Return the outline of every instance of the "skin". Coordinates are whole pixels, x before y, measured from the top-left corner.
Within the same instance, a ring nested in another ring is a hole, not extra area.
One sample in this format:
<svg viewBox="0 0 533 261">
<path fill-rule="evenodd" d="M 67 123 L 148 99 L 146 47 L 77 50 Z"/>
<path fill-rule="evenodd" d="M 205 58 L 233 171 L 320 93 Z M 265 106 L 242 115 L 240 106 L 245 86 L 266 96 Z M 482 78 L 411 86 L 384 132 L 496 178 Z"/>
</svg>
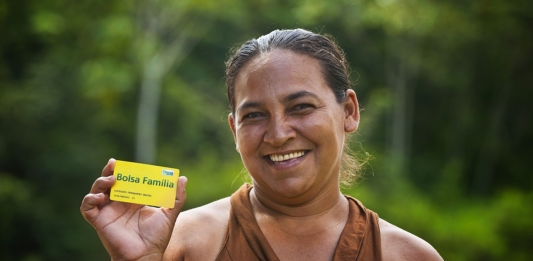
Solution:
<svg viewBox="0 0 533 261">
<path fill-rule="evenodd" d="M 104 246 L 113 260 L 161 260 L 162 256 L 170 238 L 176 219 L 186 200 L 185 187 L 187 181 L 186 177 L 179 177 L 174 209 L 162 208 L 156 208 L 134 204 L 113 201 L 109 200 L 109 190 L 116 180 L 113 174 L 115 160 L 111 158 L 102 171 L 102 176 L 95 181 L 89 193 L 84 197 L 80 210 L 83 216 L 96 230 Z"/>
<path fill-rule="evenodd" d="M 356 130 L 359 122 L 359 110 L 356 95 L 351 89 L 346 91 L 346 100 L 339 104 L 323 78 L 320 65 L 314 58 L 284 50 L 274 50 L 250 60 L 237 76 L 235 87 L 235 112 L 227 117 L 241 158 L 252 177 L 254 186 L 249 195 L 256 219 L 270 244 L 281 260 L 331 260 L 338 240 L 348 218 L 348 202 L 339 190 L 339 174 L 341 157 L 347 134 Z M 115 181 L 108 177 L 112 171 L 114 161 L 110 161 L 102 173 L 106 178 L 99 178 L 82 203 L 82 214 L 94 226 L 113 260 L 215 260 L 223 245 L 231 206 L 228 197 L 182 213 L 175 220 L 186 198 L 184 187 L 187 179 L 180 177 L 175 209 L 156 209 L 118 202 L 109 202 L 106 192 Z M 383 260 L 443 260 L 436 251 L 425 241 L 385 221 L 380 219 Z M 281 162 L 272 162 L 270 155 L 282 155 L 304 151 L 297 157 Z M 137 226 L 138 219 L 129 217 L 153 216 L 156 221 Z"/>
</svg>

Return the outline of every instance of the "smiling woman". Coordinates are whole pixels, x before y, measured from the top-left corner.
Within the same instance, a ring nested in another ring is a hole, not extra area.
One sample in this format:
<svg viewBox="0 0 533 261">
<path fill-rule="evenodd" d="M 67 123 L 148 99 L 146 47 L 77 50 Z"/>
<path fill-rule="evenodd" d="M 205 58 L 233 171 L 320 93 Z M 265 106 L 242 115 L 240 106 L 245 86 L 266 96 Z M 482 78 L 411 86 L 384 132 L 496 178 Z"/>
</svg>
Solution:
<svg viewBox="0 0 533 261">
<path fill-rule="evenodd" d="M 228 121 L 243 162 L 253 180 L 253 184 L 245 184 L 229 198 L 225 198 L 201 207 L 180 213 L 186 198 L 185 190 L 186 178 L 180 177 L 174 209 L 159 208 L 110 201 L 107 192 L 115 181 L 113 176 L 114 160 L 110 160 L 82 203 L 81 210 L 86 220 L 94 226 L 113 260 L 442 260 L 436 251 L 425 241 L 380 219 L 377 214 L 365 208 L 358 200 L 340 193 L 340 180 L 351 178 L 340 174 L 345 153 L 347 136 L 359 127 L 359 108 L 355 92 L 350 87 L 349 70 L 342 51 L 327 37 L 300 29 L 292 30 L 277 30 L 259 38 L 250 40 L 237 49 L 226 65 L 228 99 L 231 110 Z"/>
<path fill-rule="evenodd" d="M 268 198 L 276 197 L 291 198 L 291 204 L 297 205 L 306 204 L 327 190 L 339 191 L 339 178 L 341 157 L 347 133 L 354 131 L 357 127 L 359 116 L 357 103 L 353 90 L 346 90 L 348 98 L 339 104 L 324 79 L 319 62 L 312 57 L 287 50 L 277 49 L 258 55 L 247 63 L 240 71 L 235 82 L 234 92 L 235 112 L 230 113 L 229 120 L 241 158 L 253 179 L 256 194 L 269 193 Z M 291 153 L 300 153 L 300 157 L 288 159 Z M 272 161 L 271 158 L 283 158 L 283 161 Z M 326 195 L 338 195 L 327 192 Z"/>
<path fill-rule="evenodd" d="M 336 101 L 340 103 L 344 101 L 346 97 L 346 91 L 351 88 L 350 76 L 350 66 L 344 55 L 343 51 L 337 46 L 333 40 L 320 34 L 316 34 L 300 29 L 295 30 L 276 30 L 264 36 L 257 39 L 252 39 L 239 48 L 229 60 L 226 65 L 226 76 L 227 94 L 231 111 L 235 114 L 235 101 L 234 92 L 237 75 L 245 64 L 257 55 L 268 53 L 274 49 L 287 50 L 314 58 L 320 65 L 320 73 L 330 89 L 335 96 Z M 362 164 L 356 159 L 348 146 L 345 146 L 341 165 L 340 180 L 342 184 L 348 186 L 357 180 Z"/>
</svg>

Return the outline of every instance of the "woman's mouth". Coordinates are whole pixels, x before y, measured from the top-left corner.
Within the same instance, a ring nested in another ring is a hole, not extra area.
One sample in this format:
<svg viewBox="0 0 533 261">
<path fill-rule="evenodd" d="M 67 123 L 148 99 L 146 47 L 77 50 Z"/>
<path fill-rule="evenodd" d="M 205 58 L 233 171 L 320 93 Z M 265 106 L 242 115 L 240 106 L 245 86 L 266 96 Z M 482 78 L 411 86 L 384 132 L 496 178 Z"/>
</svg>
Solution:
<svg viewBox="0 0 533 261">
<path fill-rule="evenodd" d="M 272 154 L 268 156 L 272 162 L 277 163 L 301 157 L 305 155 L 306 151 L 299 151 L 290 153 L 286 154 Z"/>
</svg>

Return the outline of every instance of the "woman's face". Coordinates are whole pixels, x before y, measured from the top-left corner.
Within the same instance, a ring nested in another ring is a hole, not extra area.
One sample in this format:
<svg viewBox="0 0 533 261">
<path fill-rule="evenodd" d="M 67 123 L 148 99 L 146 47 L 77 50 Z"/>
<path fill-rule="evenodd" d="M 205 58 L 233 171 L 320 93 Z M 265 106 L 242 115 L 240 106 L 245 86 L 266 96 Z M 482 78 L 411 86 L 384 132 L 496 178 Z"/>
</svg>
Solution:
<svg viewBox="0 0 533 261">
<path fill-rule="evenodd" d="M 244 66 L 236 77 L 235 86 L 235 112 L 229 116 L 229 121 L 237 146 L 244 164 L 254 181 L 254 188 L 261 193 L 266 193 L 272 197 L 282 199 L 290 198 L 293 203 L 299 203 L 330 189 L 338 192 L 338 179 L 346 132 L 353 132 L 357 127 L 359 116 L 357 101 L 353 91 L 348 89 L 346 101 L 341 104 L 337 103 L 333 93 L 324 80 L 319 62 L 312 57 L 285 50 L 274 50 L 268 53 L 255 57 Z"/>
</svg>

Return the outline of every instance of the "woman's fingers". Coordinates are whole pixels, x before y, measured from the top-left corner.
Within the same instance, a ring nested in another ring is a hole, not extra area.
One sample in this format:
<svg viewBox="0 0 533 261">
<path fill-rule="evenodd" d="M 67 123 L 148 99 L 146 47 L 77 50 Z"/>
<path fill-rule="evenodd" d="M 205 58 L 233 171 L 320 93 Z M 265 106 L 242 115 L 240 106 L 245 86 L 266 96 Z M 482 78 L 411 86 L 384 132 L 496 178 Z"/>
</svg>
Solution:
<svg viewBox="0 0 533 261">
<path fill-rule="evenodd" d="M 98 215 L 99 210 L 97 206 L 103 203 L 106 199 L 105 194 L 103 193 L 94 194 L 90 193 L 92 194 L 87 194 L 82 201 L 82 203 L 80 207 L 80 211 L 83 217 L 92 224 L 92 222 Z"/>
<path fill-rule="evenodd" d="M 177 218 L 178 215 L 181 211 L 186 201 L 187 195 L 186 197 L 186 192 L 185 188 L 188 181 L 186 177 L 184 176 L 180 176 L 178 180 L 178 184 L 174 208 L 170 209 L 165 209 L 163 210 L 169 219 L 174 223 Z"/>
<path fill-rule="evenodd" d="M 186 199 L 186 186 L 188 181 L 187 177 L 183 176 L 180 176 L 178 180 L 178 185 L 175 202 L 174 209 L 179 209 L 181 212 L 181 209 L 185 203 Z"/>
<path fill-rule="evenodd" d="M 92 187 L 91 188 L 90 193 L 94 194 L 103 193 L 107 193 L 108 190 L 112 187 L 116 180 L 115 176 L 107 176 L 105 177 L 100 177 L 94 182 Z"/>
<path fill-rule="evenodd" d="M 90 193 L 85 196 L 80 207 L 81 214 L 89 223 L 93 224 L 94 219 L 98 216 L 99 212 L 98 206 L 106 202 L 107 197 L 105 195 L 114 183 L 115 183 L 116 179 L 113 175 L 114 168 L 116 160 L 111 158 L 103 169 L 101 177 L 96 180 L 91 188 Z"/>
<path fill-rule="evenodd" d="M 116 160 L 113 158 L 111 158 L 103 169 L 101 177 L 96 180 L 91 188 L 90 193 L 95 194 L 102 193 L 106 193 L 110 187 L 114 184 L 115 180 L 115 178 L 113 174 L 114 169 Z"/>
<path fill-rule="evenodd" d="M 108 161 L 108 162 L 104 168 L 103 167 L 102 173 L 102 177 L 105 177 L 113 175 L 113 173 L 115 165 L 116 160 L 114 158 L 110 158 Z"/>
</svg>

